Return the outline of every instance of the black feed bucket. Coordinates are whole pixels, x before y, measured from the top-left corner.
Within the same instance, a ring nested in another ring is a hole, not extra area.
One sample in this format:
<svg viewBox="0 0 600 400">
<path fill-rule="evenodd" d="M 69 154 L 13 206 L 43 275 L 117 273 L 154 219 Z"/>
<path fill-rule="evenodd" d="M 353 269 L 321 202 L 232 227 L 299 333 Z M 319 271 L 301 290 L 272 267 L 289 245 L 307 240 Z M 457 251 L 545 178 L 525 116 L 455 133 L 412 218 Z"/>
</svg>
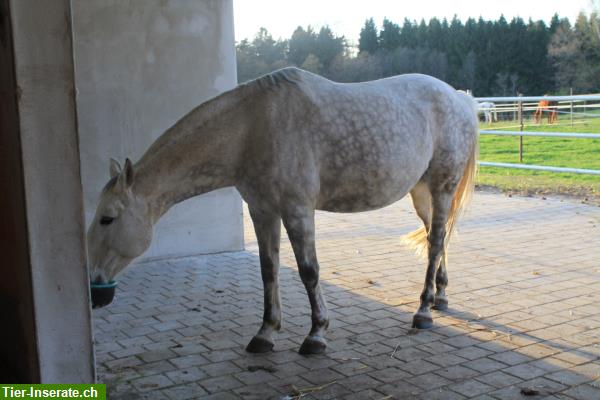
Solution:
<svg viewBox="0 0 600 400">
<path fill-rule="evenodd" d="M 91 290 L 92 308 L 98 308 L 103 307 L 109 304 L 113 301 L 115 293 L 115 289 L 117 285 L 117 281 L 110 281 L 110 282 L 103 284 L 90 283 Z"/>
</svg>

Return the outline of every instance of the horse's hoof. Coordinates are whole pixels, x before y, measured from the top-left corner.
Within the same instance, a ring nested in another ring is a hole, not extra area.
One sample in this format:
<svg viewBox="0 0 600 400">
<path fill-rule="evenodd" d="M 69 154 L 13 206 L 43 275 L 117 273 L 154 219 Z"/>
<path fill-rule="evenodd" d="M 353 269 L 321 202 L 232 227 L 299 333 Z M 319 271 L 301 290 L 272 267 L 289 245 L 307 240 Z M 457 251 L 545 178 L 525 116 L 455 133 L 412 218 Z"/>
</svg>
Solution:
<svg viewBox="0 0 600 400">
<path fill-rule="evenodd" d="M 439 311 L 446 311 L 448 308 L 448 302 L 447 298 L 444 298 L 436 297 L 432 308 Z"/>
<path fill-rule="evenodd" d="M 326 340 L 321 337 L 311 336 L 307 336 L 301 346 L 299 350 L 299 354 L 304 355 L 321 354 L 325 352 L 327 345 Z"/>
<path fill-rule="evenodd" d="M 433 325 L 433 320 L 431 316 L 424 315 L 420 314 L 416 314 L 413 318 L 412 328 L 423 329 L 430 329 Z"/>
<path fill-rule="evenodd" d="M 246 351 L 252 353 L 264 353 L 272 351 L 274 344 L 273 342 L 258 336 L 254 336 L 246 348 Z"/>
</svg>

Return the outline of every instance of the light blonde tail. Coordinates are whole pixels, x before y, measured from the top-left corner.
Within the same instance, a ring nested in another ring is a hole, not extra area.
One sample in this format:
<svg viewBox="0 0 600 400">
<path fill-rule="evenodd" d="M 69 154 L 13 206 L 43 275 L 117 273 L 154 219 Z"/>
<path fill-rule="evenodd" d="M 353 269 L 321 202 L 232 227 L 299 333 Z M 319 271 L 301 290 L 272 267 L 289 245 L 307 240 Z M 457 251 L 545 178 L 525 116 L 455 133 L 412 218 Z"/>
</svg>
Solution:
<svg viewBox="0 0 600 400">
<path fill-rule="evenodd" d="M 478 144 L 476 140 L 471 154 L 461 179 L 458 185 L 452 201 L 451 207 L 446 225 L 446 234 L 444 248 L 444 257 L 446 257 L 446 250 L 451 235 L 455 227 L 456 222 L 459 216 L 469 203 L 472 198 L 477 172 Z M 415 251 L 418 256 L 427 256 L 428 242 L 426 229 L 424 226 L 402 237 L 402 242 Z"/>
<path fill-rule="evenodd" d="M 427 253 L 428 244 L 427 233 L 425 226 L 422 227 L 405 235 L 401 237 L 401 241 L 411 249 L 413 249 L 419 257 L 426 257 Z"/>
</svg>

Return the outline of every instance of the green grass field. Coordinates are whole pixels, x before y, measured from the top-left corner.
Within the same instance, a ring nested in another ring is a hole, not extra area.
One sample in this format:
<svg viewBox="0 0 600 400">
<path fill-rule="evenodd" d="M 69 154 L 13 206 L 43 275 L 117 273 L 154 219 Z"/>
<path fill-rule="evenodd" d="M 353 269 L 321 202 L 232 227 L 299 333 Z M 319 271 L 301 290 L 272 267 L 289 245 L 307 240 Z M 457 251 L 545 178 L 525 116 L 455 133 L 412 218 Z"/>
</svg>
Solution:
<svg viewBox="0 0 600 400">
<path fill-rule="evenodd" d="M 591 200 L 600 200 L 600 175 L 571 174 L 487 167 L 480 167 L 478 185 L 495 187 L 504 191 L 528 194 L 564 194 L 587 198 Z M 592 169 L 600 170 L 600 139 L 553 138 L 545 137 L 523 137 L 523 164 Z M 480 139 L 480 161 L 515 163 L 519 163 L 519 137 L 505 137 L 481 134 Z M 539 126 L 527 119 L 525 123 L 525 131 L 600 133 L 600 118 L 592 118 L 585 120 L 576 120 L 571 128 L 569 116 L 561 115 L 561 120 L 555 125 L 548 125 L 546 119 Z M 491 126 L 481 122 L 480 129 L 497 129 L 519 131 L 519 126 L 513 121 L 493 123 Z"/>
</svg>

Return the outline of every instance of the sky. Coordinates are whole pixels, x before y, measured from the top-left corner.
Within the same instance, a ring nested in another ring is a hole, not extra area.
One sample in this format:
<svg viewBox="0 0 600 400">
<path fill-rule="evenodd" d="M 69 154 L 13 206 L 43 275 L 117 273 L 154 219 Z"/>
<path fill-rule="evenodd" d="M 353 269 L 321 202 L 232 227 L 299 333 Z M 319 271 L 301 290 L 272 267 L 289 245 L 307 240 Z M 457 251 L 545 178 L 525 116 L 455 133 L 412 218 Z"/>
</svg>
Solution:
<svg viewBox="0 0 600 400">
<path fill-rule="evenodd" d="M 530 17 L 535 20 L 542 19 L 548 23 L 555 12 L 561 17 L 566 17 L 573 21 L 580 11 L 589 11 L 591 7 L 590 0 L 481 0 L 475 1 L 453 0 L 301 0 L 234 0 L 235 37 L 238 42 L 245 38 L 253 38 L 260 27 L 265 27 L 274 38 L 289 38 L 297 26 L 312 26 L 318 28 L 328 24 L 336 35 L 344 35 L 352 44 L 357 44 L 360 30 L 364 24 L 366 18 L 373 17 L 379 29 L 384 17 L 401 24 L 405 18 L 420 21 L 423 17 L 426 21 L 434 17 L 451 20 L 455 14 L 464 22 L 469 17 L 479 18 L 481 16 L 487 20 L 496 20 L 503 14 L 508 21 L 517 15 L 527 21 Z"/>
</svg>

